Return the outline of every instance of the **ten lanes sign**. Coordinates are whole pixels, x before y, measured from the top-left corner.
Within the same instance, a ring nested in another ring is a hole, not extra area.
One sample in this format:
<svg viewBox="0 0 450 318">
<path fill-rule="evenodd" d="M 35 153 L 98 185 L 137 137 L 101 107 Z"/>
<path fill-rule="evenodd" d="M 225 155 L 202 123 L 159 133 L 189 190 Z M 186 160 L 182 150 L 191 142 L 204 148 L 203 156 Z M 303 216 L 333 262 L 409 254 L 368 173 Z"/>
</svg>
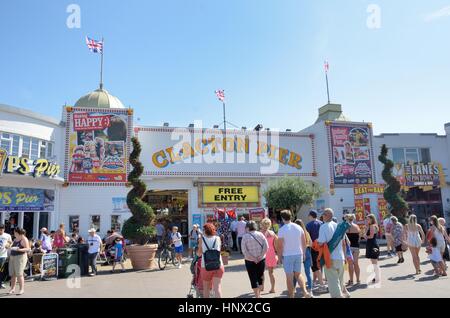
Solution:
<svg viewBox="0 0 450 318">
<path fill-rule="evenodd" d="M 8 155 L 5 149 L 0 148 L 0 176 L 2 172 L 9 173 L 17 173 L 21 175 L 31 175 L 34 177 L 39 177 L 43 176 L 54 177 L 58 175 L 60 171 L 60 166 L 46 159 L 40 159 L 32 160 L 24 157 L 12 156 L 8 156 Z"/>
</svg>

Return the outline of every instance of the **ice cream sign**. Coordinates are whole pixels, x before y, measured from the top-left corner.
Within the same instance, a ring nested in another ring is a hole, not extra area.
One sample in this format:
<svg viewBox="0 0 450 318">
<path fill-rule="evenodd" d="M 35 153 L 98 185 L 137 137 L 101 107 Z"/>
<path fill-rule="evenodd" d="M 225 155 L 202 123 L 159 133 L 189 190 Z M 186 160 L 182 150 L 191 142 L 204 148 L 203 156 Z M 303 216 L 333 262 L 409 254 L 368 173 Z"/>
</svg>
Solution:
<svg viewBox="0 0 450 318">
<path fill-rule="evenodd" d="M 34 177 L 40 177 L 45 176 L 50 177 L 54 177 L 58 175 L 60 171 L 60 166 L 46 159 L 40 159 L 32 160 L 28 158 L 24 157 L 12 156 L 8 156 L 6 150 L 0 148 L 0 175 L 3 173 L 9 173 L 11 174 L 16 173 L 22 175 L 30 175 Z"/>
</svg>

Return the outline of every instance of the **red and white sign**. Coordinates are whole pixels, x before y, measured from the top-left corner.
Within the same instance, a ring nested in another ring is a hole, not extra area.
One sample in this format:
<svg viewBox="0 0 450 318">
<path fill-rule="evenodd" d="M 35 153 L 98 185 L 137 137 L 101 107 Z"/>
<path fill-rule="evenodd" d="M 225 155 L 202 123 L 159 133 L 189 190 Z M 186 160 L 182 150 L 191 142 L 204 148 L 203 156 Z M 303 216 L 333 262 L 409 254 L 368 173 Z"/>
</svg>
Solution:
<svg viewBox="0 0 450 318">
<path fill-rule="evenodd" d="M 97 115 L 93 116 L 88 113 L 73 113 L 73 129 L 76 131 L 99 130 L 103 130 L 110 127 L 111 124 L 110 115 Z"/>
</svg>

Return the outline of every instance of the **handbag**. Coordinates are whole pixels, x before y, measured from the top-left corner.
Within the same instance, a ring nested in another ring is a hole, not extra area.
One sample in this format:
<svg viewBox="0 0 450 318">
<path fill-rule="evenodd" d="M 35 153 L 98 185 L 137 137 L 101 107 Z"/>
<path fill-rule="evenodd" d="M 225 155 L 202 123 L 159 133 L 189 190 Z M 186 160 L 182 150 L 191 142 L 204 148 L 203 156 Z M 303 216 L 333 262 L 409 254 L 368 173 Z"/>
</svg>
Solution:
<svg viewBox="0 0 450 318">
<path fill-rule="evenodd" d="M 450 248 L 448 244 L 445 245 L 445 250 L 443 255 L 443 259 L 446 261 L 450 261 L 450 255 L 449 250 Z"/>
</svg>

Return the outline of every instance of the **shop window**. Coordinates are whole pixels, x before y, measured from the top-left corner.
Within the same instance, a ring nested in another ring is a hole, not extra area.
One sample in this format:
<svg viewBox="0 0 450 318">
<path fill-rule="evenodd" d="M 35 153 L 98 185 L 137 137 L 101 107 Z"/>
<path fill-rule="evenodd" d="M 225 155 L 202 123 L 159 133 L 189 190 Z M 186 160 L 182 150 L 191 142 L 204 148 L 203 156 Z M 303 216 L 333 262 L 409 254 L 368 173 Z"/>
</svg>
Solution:
<svg viewBox="0 0 450 318">
<path fill-rule="evenodd" d="M 13 156 L 19 156 L 19 152 L 20 136 L 16 135 L 13 135 L 12 150 L 12 152 L 11 152 Z"/>
<path fill-rule="evenodd" d="M 419 161 L 419 156 L 418 149 L 416 148 L 407 148 L 405 151 L 405 158 L 407 163 L 411 163 L 410 162 L 414 163 L 418 163 Z"/>
<path fill-rule="evenodd" d="M 22 151 L 21 156 L 26 158 L 30 158 L 30 148 L 31 138 L 29 137 L 23 137 L 22 140 Z"/>
<path fill-rule="evenodd" d="M 100 227 L 101 223 L 100 222 L 101 218 L 100 215 L 92 215 L 91 218 L 91 226 L 89 227 L 94 228 L 97 230 L 98 233 L 100 231 Z"/>
<path fill-rule="evenodd" d="M 431 162 L 430 149 L 428 148 L 422 148 L 420 149 L 421 157 L 421 162 L 426 164 Z"/>
<path fill-rule="evenodd" d="M 111 230 L 112 230 L 120 232 L 121 228 L 120 217 L 119 215 L 111 215 Z"/>
<path fill-rule="evenodd" d="M 49 159 L 53 157 L 53 144 L 50 142 L 48 142 L 47 145 L 47 158 L 49 158 Z"/>
<path fill-rule="evenodd" d="M 1 134 L 0 147 L 4 149 L 9 153 L 11 152 L 12 139 L 10 134 L 4 133 Z"/>
<path fill-rule="evenodd" d="M 46 158 L 47 143 L 45 141 L 41 141 L 39 154 L 39 158 Z"/>
<path fill-rule="evenodd" d="M 80 217 L 77 215 L 72 215 L 70 216 L 69 217 L 69 231 L 72 233 L 76 232 L 79 233 L 79 229 Z"/>
<path fill-rule="evenodd" d="M 30 158 L 33 160 L 34 160 L 38 159 L 39 153 L 39 140 L 34 138 L 32 139 L 31 148 L 31 154 Z"/>
<path fill-rule="evenodd" d="M 403 148 L 394 148 L 392 149 L 393 159 L 394 163 L 405 163 L 405 152 Z"/>
</svg>

